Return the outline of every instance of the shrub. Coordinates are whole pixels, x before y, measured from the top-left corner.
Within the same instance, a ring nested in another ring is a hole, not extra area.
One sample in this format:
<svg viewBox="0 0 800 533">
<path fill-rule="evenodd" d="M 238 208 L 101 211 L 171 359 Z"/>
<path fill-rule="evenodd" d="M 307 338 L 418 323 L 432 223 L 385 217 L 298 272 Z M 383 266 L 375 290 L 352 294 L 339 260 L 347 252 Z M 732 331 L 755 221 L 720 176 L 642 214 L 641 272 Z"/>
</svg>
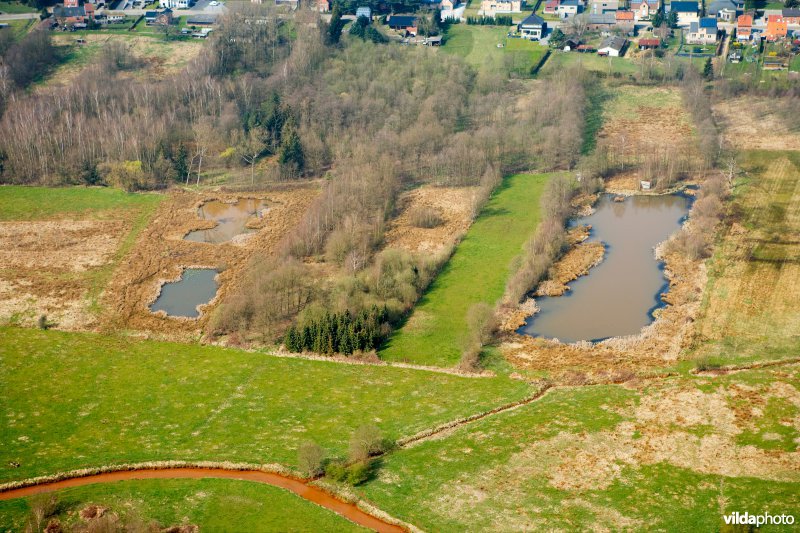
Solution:
<svg viewBox="0 0 800 533">
<path fill-rule="evenodd" d="M 458 365 L 458 369 L 464 372 L 474 372 L 478 367 L 480 361 L 481 345 L 473 342 L 469 344 L 467 348 L 462 353 L 460 361 Z"/>
<path fill-rule="evenodd" d="M 384 453 L 388 448 L 387 444 L 382 437 L 380 430 L 374 425 L 363 425 L 356 429 L 350 439 L 348 457 L 352 463 L 356 463 L 365 461 L 370 457 Z"/>
<path fill-rule="evenodd" d="M 494 310 L 490 305 L 484 302 L 480 302 L 470 306 L 467 312 L 466 319 L 470 333 L 475 341 L 481 346 L 490 343 L 497 328 L 497 323 Z"/>
<path fill-rule="evenodd" d="M 368 480 L 372 472 L 372 462 L 367 460 L 368 461 L 362 461 L 349 466 L 347 469 L 347 482 L 355 486 L 363 483 Z"/>
<path fill-rule="evenodd" d="M 443 221 L 438 211 L 433 208 L 425 206 L 420 206 L 409 210 L 409 216 L 410 222 L 414 227 L 427 229 L 437 227 L 443 224 Z"/>
<path fill-rule="evenodd" d="M 325 476 L 331 480 L 337 482 L 343 482 L 347 480 L 348 474 L 347 468 L 345 464 L 341 461 L 333 461 L 325 465 Z"/>
<path fill-rule="evenodd" d="M 324 473 L 324 466 L 325 452 L 319 445 L 312 441 L 306 441 L 299 446 L 298 453 L 298 465 L 301 471 L 309 477 L 315 477 Z"/>
</svg>

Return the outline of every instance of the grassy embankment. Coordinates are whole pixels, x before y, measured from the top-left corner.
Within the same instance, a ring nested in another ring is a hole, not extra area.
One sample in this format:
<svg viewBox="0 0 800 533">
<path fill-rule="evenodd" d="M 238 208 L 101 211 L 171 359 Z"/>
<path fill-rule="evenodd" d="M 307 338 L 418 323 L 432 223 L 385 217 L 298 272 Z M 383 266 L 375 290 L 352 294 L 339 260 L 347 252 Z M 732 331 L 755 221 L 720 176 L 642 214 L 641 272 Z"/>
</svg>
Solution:
<svg viewBox="0 0 800 533">
<path fill-rule="evenodd" d="M 0 13 L 5 14 L 13 14 L 34 13 L 38 12 L 36 8 L 22 3 L 17 1 L 4 0 L 0 2 Z"/>
<path fill-rule="evenodd" d="M 695 355 L 720 364 L 738 364 L 752 360 L 792 357 L 800 354 L 800 307 L 796 304 L 800 298 L 800 244 L 797 237 L 800 231 L 800 152 L 752 151 L 743 153 L 741 164 L 746 173 L 744 178 L 736 183 L 731 209 L 732 225 L 727 227 L 714 255 L 708 262 L 708 282 L 698 323 L 699 345 Z"/>
<path fill-rule="evenodd" d="M 68 489 L 57 492 L 59 507 L 55 517 L 65 526 L 82 524 L 76 513 L 89 504 L 101 505 L 118 515 L 122 523 L 132 522 L 148 524 L 155 520 L 163 527 L 186 523 L 198 525 L 202 531 L 278 531 L 366 531 L 331 512 L 279 488 L 236 480 L 205 479 L 201 480 L 147 480 L 127 481 Z M 0 501 L 0 530 L 23 531 L 29 514 L 29 499 Z"/>
<path fill-rule="evenodd" d="M 547 52 L 547 48 L 541 46 L 537 43 L 522 39 L 508 39 L 506 35 L 509 28 L 504 27 L 459 24 L 451 26 L 448 30 L 442 51 L 463 57 L 467 63 L 478 69 L 486 69 L 490 71 L 499 71 L 504 70 L 521 77 L 527 77 L 531 75 L 531 70 L 539 65 Z"/>
<path fill-rule="evenodd" d="M 575 530 L 719 530 L 723 514 L 736 511 L 800 514 L 800 476 L 797 464 L 800 369 L 797 365 L 769 371 L 752 371 L 710 380 L 679 378 L 637 387 L 601 386 L 553 391 L 537 402 L 477 422 L 445 436 L 392 454 L 385 459 L 381 475 L 356 490 L 386 511 L 427 531 L 489 530 L 504 531 L 552 529 Z"/>
<path fill-rule="evenodd" d="M 344 456 L 351 433 L 362 424 L 376 424 L 388 438 L 397 438 L 527 396 L 529 385 L 503 377 L 476 379 L 398 368 L 346 365 L 335 363 L 280 358 L 243 351 L 88 334 L 0 328 L 0 410 L 5 418 L 0 430 L 0 482 L 89 467 L 156 460 L 199 460 L 296 465 L 298 445 L 309 438 L 316 441 L 334 456 Z"/>
<path fill-rule="evenodd" d="M 151 219 L 164 196 L 156 194 L 132 194 L 113 188 L 91 187 L 48 188 L 44 187 L 4 186 L 0 188 L 0 221 L 50 220 L 59 219 L 84 220 L 128 220 L 130 229 L 122 239 L 112 261 L 102 266 L 88 269 L 80 273 L 87 283 L 91 309 L 97 311 L 97 300 L 116 266 L 132 247 L 138 235 Z"/>
<path fill-rule="evenodd" d="M 502 297 L 512 260 L 521 253 L 523 244 L 532 234 L 540 218 L 539 199 L 549 176 L 521 174 L 507 178 L 491 199 L 456 250 L 453 256 L 431 285 L 404 326 L 390 338 L 380 355 L 383 359 L 446 366 L 455 365 L 459 360 L 463 343 L 467 337 L 466 314 L 470 306 L 478 302 L 493 304 Z"/>
</svg>

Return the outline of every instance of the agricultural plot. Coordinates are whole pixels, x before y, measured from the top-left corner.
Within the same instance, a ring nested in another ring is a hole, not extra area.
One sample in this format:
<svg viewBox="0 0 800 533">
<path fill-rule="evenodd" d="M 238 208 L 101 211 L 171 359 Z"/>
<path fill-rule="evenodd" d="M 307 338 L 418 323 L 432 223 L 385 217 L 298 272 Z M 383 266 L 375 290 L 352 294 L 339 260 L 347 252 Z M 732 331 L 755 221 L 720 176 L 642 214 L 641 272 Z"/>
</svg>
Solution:
<svg viewBox="0 0 800 533">
<path fill-rule="evenodd" d="M 79 517 L 79 512 L 92 504 L 107 509 L 102 514 L 115 523 L 147 526 L 154 522 L 163 527 L 190 524 L 199 526 L 200 531 L 226 531 L 235 523 L 237 531 L 366 531 L 335 514 L 279 488 L 234 480 L 204 479 L 200 480 L 148 480 L 126 481 L 105 485 L 96 485 L 64 490 L 57 493 L 58 504 L 54 517 L 64 526 L 85 526 L 86 522 Z M 0 501 L 0 530 L 23 531 L 30 514 L 30 499 Z"/>
<path fill-rule="evenodd" d="M 699 341 L 708 341 L 699 349 L 699 354 L 724 363 L 750 359 L 795 356 L 799 347 L 797 333 L 800 329 L 800 310 L 797 305 L 800 291 L 797 281 L 800 277 L 800 156 L 799 152 L 754 151 L 745 153 L 742 163 L 746 174 L 745 180 L 737 185 L 731 211 L 733 219 L 722 237 L 717 251 L 709 263 L 709 280 L 703 304 L 703 312 L 697 327 Z"/>
<path fill-rule="evenodd" d="M 388 456 L 378 477 L 356 491 L 390 513 L 425 530 L 442 531 L 484 530 L 511 531 L 549 529 L 718 530 L 726 513 L 744 509 L 777 511 L 797 514 L 800 509 L 800 457 L 796 438 L 800 435 L 800 370 L 797 365 L 773 371 L 760 371 L 714 378 L 676 378 L 648 383 L 556 389 L 534 403 L 480 421 Z M 772 413 L 780 413 L 780 422 L 766 410 L 768 404 Z"/>
<path fill-rule="evenodd" d="M 5 418 L 0 428 L 0 482 L 21 479 L 82 468 L 157 460 L 226 461 L 258 464 L 275 463 L 296 468 L 298 446 L 309 438 L 319 443 L 331 457 L 344 457 L 352 431 L 365 424 L 375 424 L 387 438 L 396 439 L 465 416 L 526 397 L 531 391 L 526 383 L 504 377 L 470 378 L 410 369 L 285 358 L 235 350 L 80 333 L 4 328 L 0 330 L 0 410 Z"/>
<path fill-rule="evenodd" d="M 146 226 L 161 200 L 161 196 L 149 194 L 129 194 L 116 189 L 87 188 L 49 189 L 36 187 L 0 187 L 0 310 L 0 321 L 34 326 L 43 314 L 49 323 L 65 329 L 88 327 L 96 321 L 94 307 L 114 268 L 133 245 L 139 232 Z"/>
<path fill-rule="evenodd" d="M 457 364 L 467 333 L 466 313 L 471 305 L 482 301 L 491 305 L 502 297 L 513 259 L 521 253 L 523 244 L 532 234 L 539 219 L 539 199 L 549 176 L 521 174 L 509 177 L 490 200 L 457 248 L 453 256 L 434 281 L 403 327 L 390 338 L 380 355 L 383 359 L 446 366 Z"/>
<path fill-rule="evenodd" d="M 790 122 L 782 111 L 775 108 L 774 102 L 765 98 L 748 97 L 750 98 L 735 98 L 722 101 L 714 106 L 715 119 L 719 124 L 724 139 L 728 145 L 742 150 L 800 150 L 800 132 L 790 129 Z"/>
</svg>

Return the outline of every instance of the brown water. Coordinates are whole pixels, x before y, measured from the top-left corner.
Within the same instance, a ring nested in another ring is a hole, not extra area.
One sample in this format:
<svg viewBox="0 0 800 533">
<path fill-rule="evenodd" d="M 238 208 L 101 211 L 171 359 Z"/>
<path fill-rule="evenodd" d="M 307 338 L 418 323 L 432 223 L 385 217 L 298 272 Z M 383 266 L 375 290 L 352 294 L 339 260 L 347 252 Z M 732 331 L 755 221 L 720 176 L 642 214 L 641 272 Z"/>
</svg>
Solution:
<svg viewBox="0 0 800 533">
<path fill-rule="evenodd" d="M 107 483 L 125 480 L 156 479 L 191 479 L 218 478 L 242 480 L 267 484 L 288 490 L 305 499 L 334 512 L 361 526 L 380 532 L 397 533 L 406 531 L 402 528 L 384 521 L 363 511 L 354 504 L 344 502 L 324 491 L 299 480 L 278 474 L 254 470 L 229 470 L 217 468 L 177 467 L 173 468 L 128 470 L 90 475 L 7 490 L 0 492 L 0 500 L 28 497 L 33 495 L 62 489 L 99 483 Z"/>
<path fill-rule="evenodd" d="M 591 269 L 588 275 L 570 283 L 570 291 L 559 297 L 543 297 L 535 299 L 540 310 L 530 318 L 518 333 L 557 339 L 563 342 L 586 340 L 595 341 L 611 337 L 636 334 L 653 320 L 652 312 L 661 305 L 660 297 L 668 287 L 661 266 L 654 256 L 654 247 L 679 229 L 682 218 L 688 213 L 689 201 L 686 197 L 677 195 L 628 197 L 624 202 L 613 202 L 610 195 L 604 195 L 599 201 L 594 214 L 580 219 L 575 223 L 592 225 L 591 240 L 600 241 L 606 245 L 606 256 L 601 264 Z"/>
<path fill-rule="evenodd" d="M 213 228 L 189 232 L 183 239 L 196 242 L 214 243 L 216 244 L 228 242 L 238 235 L 254 232 L 245 225 L 252 218 L 260 215 L 268 207 L 264 200 L 244 198 L 232 204 L 219 201 L 212 201 L 204 203 L 198 210 L 198 217 L 203 220 L 210 220 L 218 223 Z"/>
<path fill-rule="evenodd" d="M 216 294 L 218 287 L 216 279 L 217 271 L 213 269 L 185 269 L 179 281 L 165 283 L 162 287 L 160 295 L 150 307 L 151 311 L 155 312 L 161 310 L 165 311 L 169 316 L 195 318 L 199 316 L 198 306 L 207 303 L 213 299 Z"/>
</svg>

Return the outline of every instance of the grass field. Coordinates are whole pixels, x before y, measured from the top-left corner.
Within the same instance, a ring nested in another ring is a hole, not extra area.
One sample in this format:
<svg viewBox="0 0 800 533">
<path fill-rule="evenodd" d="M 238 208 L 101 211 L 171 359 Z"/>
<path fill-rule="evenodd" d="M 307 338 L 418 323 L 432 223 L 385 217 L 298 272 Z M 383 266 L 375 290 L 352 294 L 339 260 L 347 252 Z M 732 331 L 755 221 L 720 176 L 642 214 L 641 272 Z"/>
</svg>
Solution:
<svg viewBox="0 0 800 533">
<path fill-rule="evenodd" d="M 415 370 L 287 359 L 242 351 L 87 334 L 5 328 L 0 329 L 0 411 L 5 419 L 0 429 L 0 482 L 85 467 L 156 460 L 208 460 L 295 465 L 298 445 L 311 438 L 335 455 L 344 453 L 352 431 L 362 424 L 376 424 L 388 438 L 397 438 L 528 395 L 528 384 L 504 378 L 473 379 Z M 20 468 L 11 468 L 10 461 L 21 462 Z"/>
<path fill-rule="evenodd" d="M 11 14 L 34 13 L 38 10 L 35 9 L 37 8 L 15 1 L 2 0 L 4 1 L 0 1 L 0 13 L 7 14 Z"/>
<path fill-rule="evenodd" d="M 458 24 L 450 27 L 446 36 L 446 41 L 441 51 L 458 55 L 464 58 L 468 63 L 477 68 L 492 71 L 506 70 L 522 77 L 530 76 L 532 68 L 538 65 L 547 52 L 547 48 L 530 41 L 522 39 L 507 39 L 508 28 L 504 27 L 484 26 Z M 504 45 L 498 48 L 498 44 Z"/>
<path fill-rule="evenodd" d="M 622 75 L 635 74 L 639 69 L 638 65 L 624 57 L 619 58 L 603 57 L 594 54 L 558 51 L 554 51 L 550 56 L 542 69 L 542 74 L 555 73 L 574 65 L 579 64 L 586 70 L 604 73 L 610 75 L 618 74 Z"/>
<path fill-rule="evenodd" d="M 67 489 L 58 492 L 58 511 L 55 517 L 65 526 L 82 524 L 76 513 L 90 504 L 101 505 L 119 517 L 122 523 L 158 523 L 162 528 L 187 523 L 199 526 L 201 531 L 232 531 L 234 527 L 238 531 L 367 531 L 333 513 L 284 490 L 271 486 L 235 480 L 204 479 L 200 480 L 146 480 L 126 481 Z M 0 501 L 0 531 L 23 531 L 30 512 L 28 499 Z"/>
<path fill-rule="evenodd" d="M 387 456 L 379 476 L 357 491 L 391 514 L 429 531 L 639 530 L 682 531 L 691 530 L 718 531 L 724 514 L 733 511 L 799 513 L 800 509 L 800 472 L 796 455 L 798 431 L 800 367 L 770 371 L 753 372 L 711 380 L 673 379 L 637 387 L 601 386 L 554 391 L 528 406 L 477 422 L 445 436 Z M 778 418 L 790 422 L 779 430 L 773 416 L 757 414 L 748 407 L 776 401 Z"/>
<path fill-rule="evenodd" d="M 72 187 L 56 188 L 17 186 L 0 186 L 0 220 L 44 220 L 56 218 L 75 217 L 79 218 L 94 217 L 104 218 L 115 215 L 121 210 L 136 210 L 149 208 L 160 201 L 161 196 L 154 194 L 140 194 L 128 193 L 118 189 L 101 187 Z"/>
<path fill-rule="evenodd" d="M 717 358 L 721 362 L 729 363 L 750 359 L 795 356 L 800 352 L 800 309 L 797 304 L 800 294 L 800 246 L 796 237 L 800 230 L 800 152 L 749 151 L 743 153 L 742 165 L 747 176 L 735 186 L 735 196 L 731 210 L 735 218 L 733 224 L 726 232 L 708 266 L 709 279 L 698 324 L 699 337 L 708 343 L 699 349 L 699 353 Z"/>
<path fill-rule="evenodd" d="M 462 346 L 467 334 L 466 313 L 470 306 L 478 302 L 493 304 L 502 297 L 512 260 L 521 253 L 523 244 L 533 233 L 539 218 L 539 197 L 549 176 L 521 174 L 509 177 L 491 199 L 456 250 L 454 254 L 423 297 L 404 326 L 390 338 L 381 355 L 383 359 L 408 361 L 417 363 L 450 366 L 458 362 Z"/>
</svg>

